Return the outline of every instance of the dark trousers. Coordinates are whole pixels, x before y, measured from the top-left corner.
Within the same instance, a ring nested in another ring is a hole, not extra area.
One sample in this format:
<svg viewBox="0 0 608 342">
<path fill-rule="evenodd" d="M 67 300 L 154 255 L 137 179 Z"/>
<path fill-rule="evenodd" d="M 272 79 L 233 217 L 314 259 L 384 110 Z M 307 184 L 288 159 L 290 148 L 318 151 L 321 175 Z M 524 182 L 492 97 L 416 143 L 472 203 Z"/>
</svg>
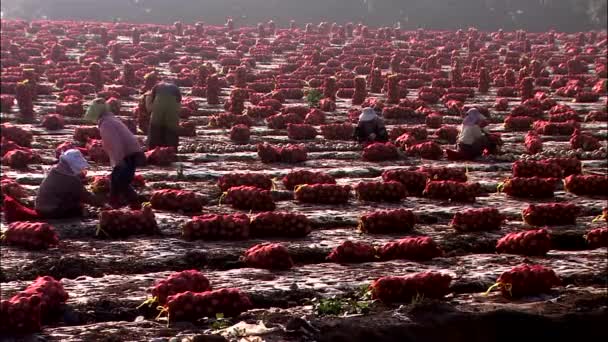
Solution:
<svg viewBox="0 0 608 342">
<path fill-rule="evenodd" d="M 179 137 L 178 132 L 166 126 L 162 125 L 158 125 L 150 124 L 148 132 L 148 148 L 153 149 L 157 147 L 173 147 L 177 148 L 179 143 Z"/>
<path fill-rule="evenodd" d="M 38 212 L 40 216 L 46 219 L 65 219 L 78 217 L 82 217 L 84 206 L 78 206 L 76 207 L 68 207 L 59 209 L 53 212 Z"/>
<path fill-rule="evenodd" d="M 495 151 L 497 147 L 496 143 L 484 135 L 483 137 L 479 139 L 473 144 L 458 144 L 458 149 L 463 155 L 467 160 L 472 160 L 482 155 L 484 150 L 488 149 L 491 154 Z"/>
<path fill-rule="evenodd" d="M 138 163 L 138 158 L 141 158 L 140 153 L 134 153 L 124 158 L 123 161 L 114 167 L 110 176 L 110 192 L 112 198 L 119 198 L 123 197 L 130 201 L 135 201 L 137 198 L 137 194 L 131 185 L 132 181 L 133 181 Z"/>
</svg>

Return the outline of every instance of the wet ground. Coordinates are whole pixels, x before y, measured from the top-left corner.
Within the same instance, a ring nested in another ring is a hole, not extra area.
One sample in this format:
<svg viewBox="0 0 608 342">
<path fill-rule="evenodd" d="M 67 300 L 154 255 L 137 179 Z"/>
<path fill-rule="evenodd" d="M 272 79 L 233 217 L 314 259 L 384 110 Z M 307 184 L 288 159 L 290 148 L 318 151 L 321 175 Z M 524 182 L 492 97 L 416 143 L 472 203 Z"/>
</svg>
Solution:
<svg viewBox="0 0 608 342">
<path fill-rule="evenodd" d="M 200 110 L 189 120 L 197 123 L 197 138 L 182 138 L 179 157 L 184 171 L 180 176 L 177 167 L 145 167 L 137 171 L 148 181 L 142 193 L 147 194 L 156 189 L 177 187 L 196 191 L 208 200 L 204 213 L 233 213 L 234 209 L 217 203 L 221 192 L 215 183 L 221 175 L 237 171 L 264 172 L 276 178 L 277 210 L 303 213 L 312 220 L 314 229 L 308 237 L 300 239 L 272 239 L 287 246 L 296 264 L 292 270 L 279 272 L 248 268 L 238 259 L 246 249 L 265 240 L 207 242 L 201 241 L 188 242 L 180 239 L 180 226 L 189 216 L 167 212 L 156 212 L 161 234 L 120 240 L 99 239 L 95 236 L 96 218 L 94 212 L 83 220 L 52 221 L 61 239 L 59 247 L 34 253 L 3 244 L 0 280 L 2 299 L 21 290 L 38 275 L 50 275 L 61 280 L 70 298 L 63 309 L 46 322 L 42 333 L 36 336 L 5 337 L 9 340 L 120 341 L 221 341 L 220 337 L 210 337 L 212 320 L 170 325 L 156 319 L 153 310 L 137 307 L 148 297 L 151 284 L 173 272 L 195 268 L 205 273 L 214 288 L 237 287 L 250 294 L 256 309 L 235 318 L 230 323 L 262 321 L 270 329 L 262 338 L 267 341 L 502 341 L 521 339 L 575 337 L 574 330 L 594 341 L 608 336 L 599 323 L 607 317 L 607 248 L 589 250 L 583 237 L 587 230 L 606 225 L 592 222 L 606 204 L 606 197 L 580 197 L 558 190 L 554 200 L 575 203 L 583 209 L 576 225 L 551 227 L 553 248 L 545 258 L 495 254 L 495 242 L 504 234 L 529 228 L 522 222 L 521 212 L 531 201 L 511 198 L 496 192 L 496 186 L 511 174 L 511 162 L 522 157 L 524 133 L 503 133 L 504 155 L 463 164 L 406 158 L 390 162 L 372 163 L 361 160 L 361 147 L 351 142 L 330 142 L 320 137 L 305 143 L 310 151 L 308 161 L 300 165 L 262 164 L 256 154 L 255 143 L 263 141 L 276 143 L 289 142 L 285 131 L 267 129 L 262 122 L 253 127 L 251 144 L 235 145 L 228 140 L 228 131 L 206 127 L 210 114 L 223 111 L 219 106 L 208 106 L 204 98 L 196 98 Z M 355 184 L 362 180 L 379 180 L 382 171 L 398 167 L 417 167 L 422 165 L 467 167 L 469 180 L 479 182 L 484 190 L 474 204 L 452 203 L 413 197 L 396 204 L 368 203 L 353 200 L 344 206 L 304 205 L 294 202 L 292 192 L 284 188 L 279 179 L 292 169 L 323 170 L 335 176 L 340 184 Z M 365 241 L 379 246 L 403 235 L 362 235 L 356 229 L 358 217 L 369 210 L 408 207 L 417 215 L 418 223 L 411 235 L 430 235 L 445 251 L 445 256 L 426 262 L 394 261 L 344 265 L 325 262 L 325 258 L 332 248 L 347 240 Z M 358 296 L 362 288 L 383 275 L 402 275 L 427 270 L 444 271 L 454 278 L 449 296 L 441 303 L 427 300 L 389 307 L 373 302 L 366 314 L 319 316 L 311 300 L 325 298 L 341 301 Z M 523 262 L 534 262 L 553 268 L 563 280 L 563 286 L 546 295 L 510 302 L 496 294 L 483 295 L 502 272 Z M 33 149 L 43 157 L 43 163 L 19 172 L 2 165 L 2 174 L 14 178 L 30 190 L 30 202 L 45 173 L 54 162 L 55 145 L 72 139 L 74 127 L 82 122 L 71 118 L 65 129 L 51 133 L 36 125 L 21 125 L 34 133 Z M 583 162 L 585 173 L 604 173 L 606 169 L 606 138 L 608 131 L 605 123 L 583 123 L 583 130 L 603 139 L 601 149 L 594 152 L 571 151 L 566 137 L 543 136 L 546 156 L 577 155 Z M 453 214 L 471 207 L 496 207 L 509 218 L 500 231 L 462 234 L 448 227 Z M 55 96 L 45 96 L 36 101 L 36 112 L 42 115 L 54 108 Z M 329 121 L 344 120 L 351 101 L 339 100 L 337 112 L 328 113 Z M 493 112 L 491 130 L 502 133 L 502 119 L 507 112 Z M 578 105 L 563 97 L 560 101 L 583 111 L 600 108 L 600 103 Z M 492 105 L 496 88 L 487 96 L 476 96 L 474 104 Z M 91 175 L 109 174 L 109 166 L 93 164 Z M 133 98 L 123 102 L 123 115 L 136 104 Z M 15 121 L 16 108 L 11 115 L 2 114 L 2 122 Z M 271 64 L 260 68 L 275 67 L 285 59 L 277 55 Z M 446 117 L 446 121 L 460 123 L 459 117 Z M 239 340 L 241 336 L 231 334 L 228 339 Z"/>
</svg>

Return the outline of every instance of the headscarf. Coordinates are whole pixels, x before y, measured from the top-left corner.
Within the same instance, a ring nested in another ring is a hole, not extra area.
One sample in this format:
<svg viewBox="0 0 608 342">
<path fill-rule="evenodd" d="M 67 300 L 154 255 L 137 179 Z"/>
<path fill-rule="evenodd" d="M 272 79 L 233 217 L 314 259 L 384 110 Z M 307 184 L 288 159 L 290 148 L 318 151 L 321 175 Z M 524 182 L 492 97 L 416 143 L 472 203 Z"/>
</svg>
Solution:
<svg viewBox="0 0 608 342">
<path fill-rule="evenodd" d="M 89 103 L 89 106 L 85 114 L 84 119 L 91 122 L 97 122 L 101 116 L 103 114 L 110 111 L 109 105 L 106 103 L 105 99 L 101 98 L 97 98 Z"/>
<path fill-rule="evenodd" d="M 373 108 L 369 107 L 367 107 L 363 109 L 361 114 L 359 118 L 359 121 L 362 122 L 371 121 L 377 118 L 378 116 L 376 112 Z"/>
<path fill-rule="evenodd" d="M 60 156 L 59 160 L 67 165 L 74 174 L 79 174 L 85 169 L 89 167 L 88 163 L 85 159 L 80 151 L 76 149 L 69 149 Z"/>
<path fill-rule="evenodd" d="M 480 113 L 478 109 L 474 108 L 472 108 L 467 111 L 467 115 L 464 119 L 463 122 L 463 126 L 472 126 L 477 125 L 483 120 L 485 120 L 485 117 Z"/>
</svg>

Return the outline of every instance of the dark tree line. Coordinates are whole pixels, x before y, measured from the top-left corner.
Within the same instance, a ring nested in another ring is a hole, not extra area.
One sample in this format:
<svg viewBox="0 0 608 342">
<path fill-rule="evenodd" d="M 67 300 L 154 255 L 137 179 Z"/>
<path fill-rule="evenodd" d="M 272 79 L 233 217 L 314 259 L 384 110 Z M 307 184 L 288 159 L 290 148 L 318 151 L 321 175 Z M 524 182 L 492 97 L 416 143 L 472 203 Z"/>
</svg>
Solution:
<svg viewBox="0 0 608 342">
<path fill-rule="evenodd" d="M 67 19 L 169 23 L 179 20 L 186 22 L 202 21 L 211 24 L 222 24 L 227 16 L 234 17 L 237 24 L 250 25 L 271 19 L 282 25 L 287 25 L 292 18 L 299 23 L 326 21 L 344 23 L 349 21 L 360 22 L 375 26 L 400 24 L 402 28 L 411 29 L 420 27 L 436 29 L 455 29 L 473 26 L 485 30 L 495 30 L 501 28 L 508 30 L 523 28 L 532 31 L 544 31 L 552 28 L 562 31 L 575 31 L 593 29 L 607 29 L 607 0 L 101 0 L 2 0 L 2 7 L 5 17 Z"/>
</svg>

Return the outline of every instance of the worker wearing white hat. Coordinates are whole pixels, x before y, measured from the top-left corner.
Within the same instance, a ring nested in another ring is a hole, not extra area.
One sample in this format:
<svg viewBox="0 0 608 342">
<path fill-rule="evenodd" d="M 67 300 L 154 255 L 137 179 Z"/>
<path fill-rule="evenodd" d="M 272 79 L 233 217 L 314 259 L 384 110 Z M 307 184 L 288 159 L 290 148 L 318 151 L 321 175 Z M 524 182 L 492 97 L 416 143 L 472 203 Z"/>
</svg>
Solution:
<svg viewBox="0 0 608 342">
<path fill-rule="evenodd" d="M 101 205 L 94 195 L 87 191 L 83 183 L 82 174 L 89 166 L 89 164 L 78 149 L 71 149 L 62 153 L 59 159 L 59 163 L 51 169 L 46 177 L 40 186 L 35 202 L 35 208 L 39 215 L 44 218 L 65 218 L 78 216 L 82 214 L 83 204 L 87 203 L 93 205 Z"/>
</svg>

